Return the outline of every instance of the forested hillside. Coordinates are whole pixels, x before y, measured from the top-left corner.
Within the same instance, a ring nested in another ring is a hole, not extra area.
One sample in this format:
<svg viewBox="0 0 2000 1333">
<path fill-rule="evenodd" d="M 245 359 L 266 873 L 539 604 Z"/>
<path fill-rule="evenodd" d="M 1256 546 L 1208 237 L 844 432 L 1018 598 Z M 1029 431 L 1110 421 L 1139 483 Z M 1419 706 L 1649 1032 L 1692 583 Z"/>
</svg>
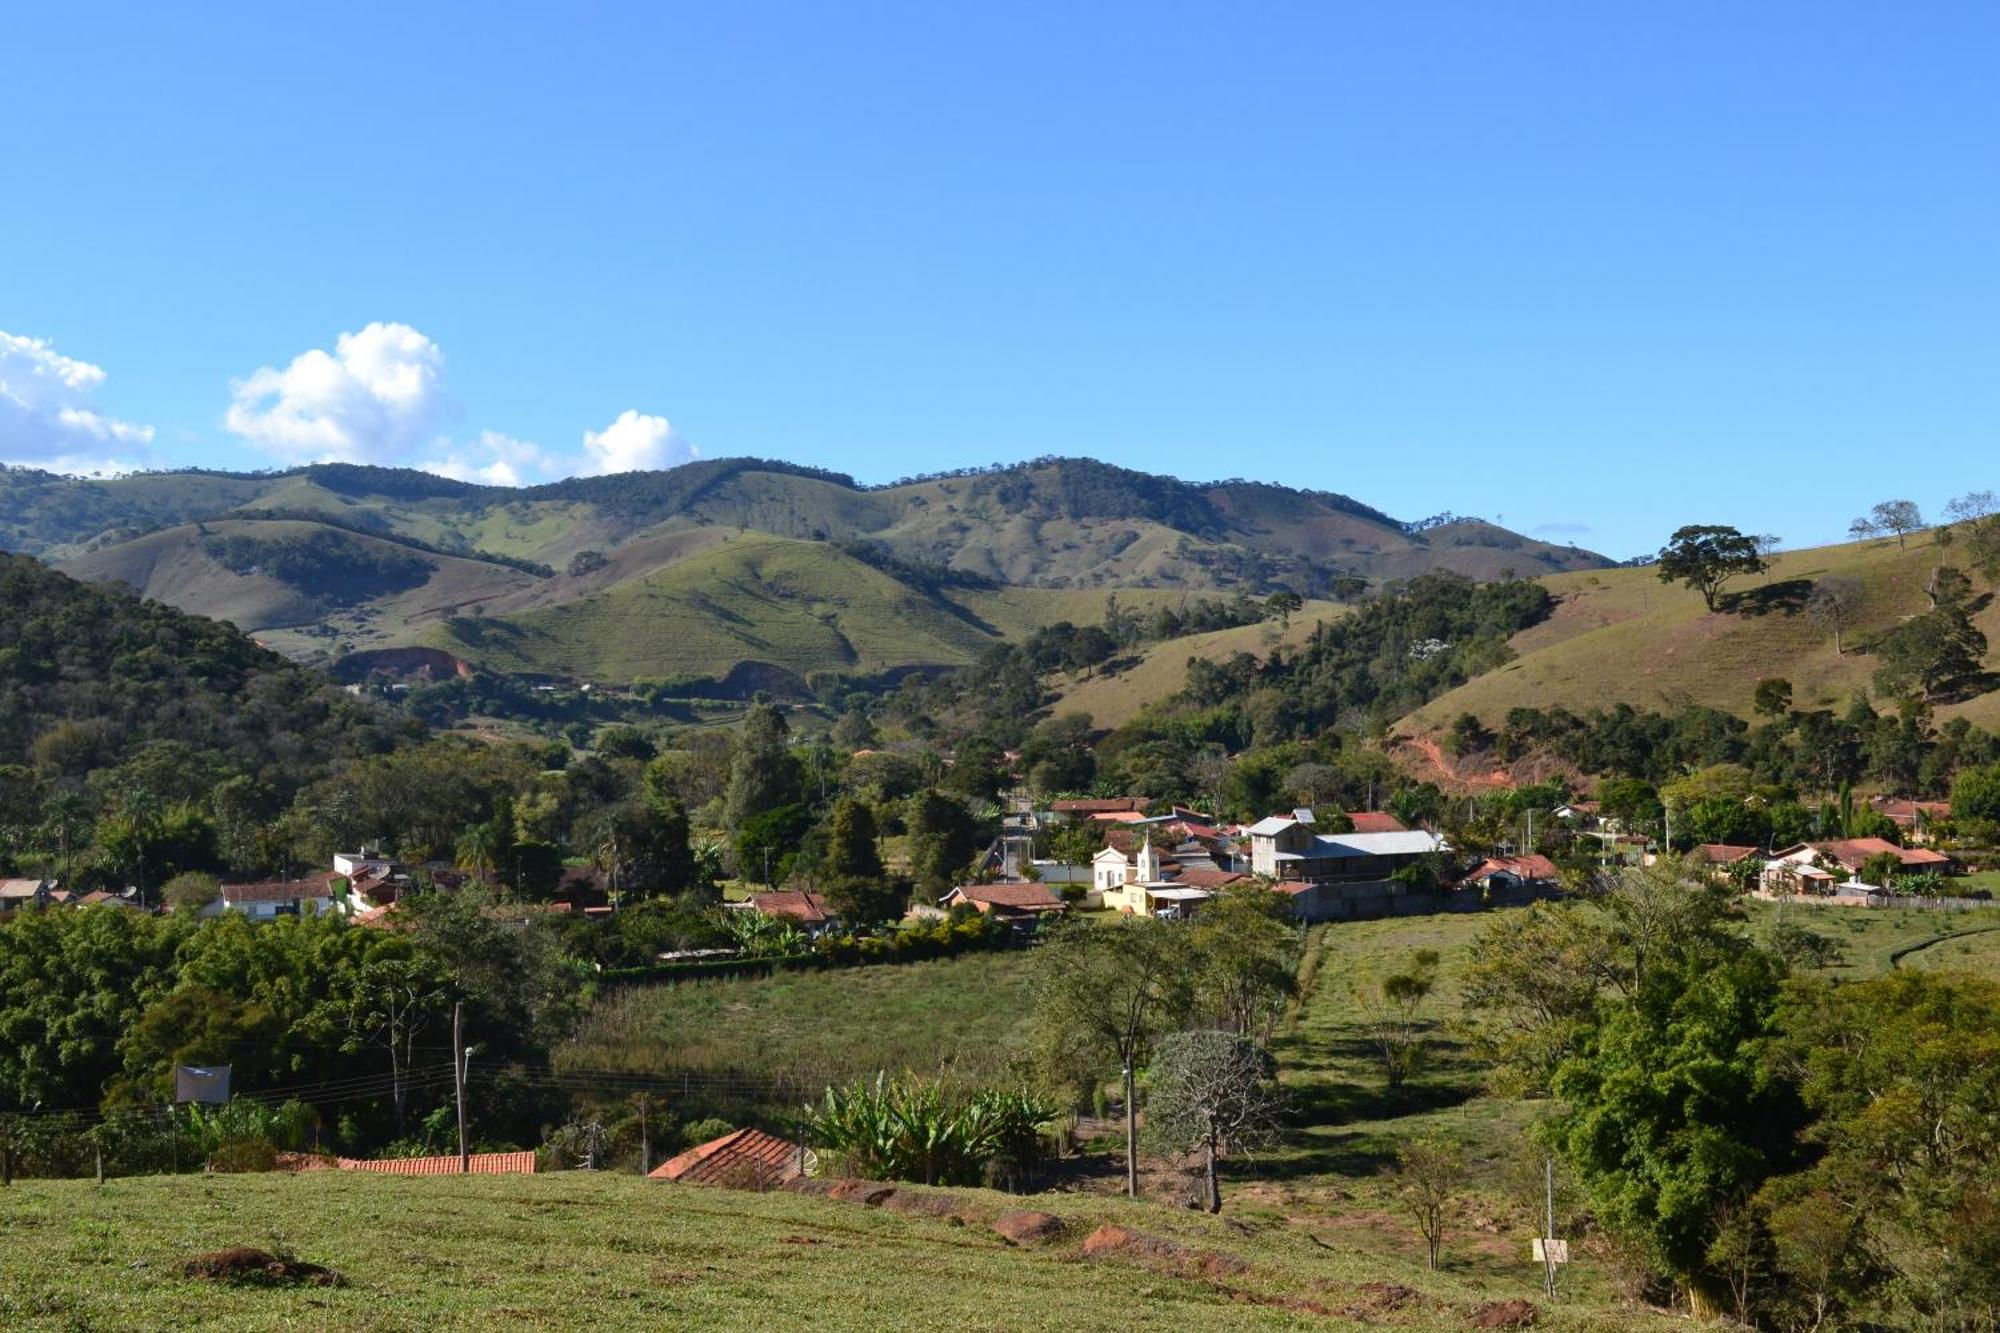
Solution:
<svg viewBox="0 0 2000 1333">
<path fill-rule="evenodd" d="M 166 744 L 221 771 L 245 774 L 278 794 L 287 794 L 349 758 L 384 750 L 418 729 L 406 719 L 349 695 L 326 679 L 259 647 L 232 627 L 137 598 L 117 588 L 81 583 L 23 556 L 0 557 L 0 764 L 29 765 L 52 780 L 79 778 L 124 763 L 148 748 Z"/>
</svg>

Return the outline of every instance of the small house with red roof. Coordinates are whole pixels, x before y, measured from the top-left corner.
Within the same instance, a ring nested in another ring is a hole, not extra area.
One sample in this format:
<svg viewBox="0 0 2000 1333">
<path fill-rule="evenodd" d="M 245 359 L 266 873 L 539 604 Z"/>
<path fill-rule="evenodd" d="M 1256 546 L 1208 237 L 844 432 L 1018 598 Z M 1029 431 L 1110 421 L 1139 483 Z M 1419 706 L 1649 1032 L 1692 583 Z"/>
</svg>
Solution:
<svg viewBox="0 0 2000 1333">
<path fill-rule="evenodd" d="M 1479 888 L 1500 890 L 1529 887 L 1547 887 L 1555 884 L 1559 876 L 1558 868 L 1548 856 L 1536 853 L 1522 855 L 1488 858 L 1469 874 L 1462 883 Z"/>
<path fill-rule="evenodd" d="M 1067 904 L 1044 884 L 1031 882 L 1017 883 L 995 883 L 957 886 L 941 899 L 941 905 L 948 909 L 961 903 L 997 920 L 1030 919 L 1067 910 Z"/>
<path fill-rule="evenodd" d="M 807 1173 L 812 1156 L 798 1145 L 754 1128 L 742 1128 L 682 1152 L 648 1173 L 648 1179 L 753 1190 L 771 1190 Z"/>
</svg>

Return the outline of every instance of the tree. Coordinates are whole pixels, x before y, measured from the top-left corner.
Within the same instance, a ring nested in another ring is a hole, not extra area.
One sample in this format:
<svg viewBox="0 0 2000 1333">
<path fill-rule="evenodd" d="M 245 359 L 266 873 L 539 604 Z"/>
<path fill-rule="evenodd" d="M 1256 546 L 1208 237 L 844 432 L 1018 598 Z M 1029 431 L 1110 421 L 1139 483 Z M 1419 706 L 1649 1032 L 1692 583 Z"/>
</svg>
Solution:
<svg viewBox="0 0 2000 1333">
<path fill-rule="evenodd" d="M 1718 594 L 1725 583 L 1738 576 L 1763 572 L 1769 566 L 1759 553 L 1755 540 L 1732 527 L 1717 525 L 1687 525 L 1677 530 L 1657 558 L 1656 567 L 1661 582 L 1679 582 L 1700 592 L 1709 611 L 1716 610 Z"/>
<path fill-rule="evenodd" d="M 585 576 L 603 568 L 609 563 L 605 554 L 601 551 L 593 549 L 584 549 L 576 552 L 568 563 L 567 574 L 573 578 Z"/>
<path fill-rule="evenodd" d="M 1266 610 L 1280 619 L 1282 628 L 1288 630 L 1291 616 L 1303 608 L 1304 603 L 1299 594 L 1288 589 L 1282 589 L 1270 595 L 1266 602 Z"/>
<path fill-rule="evenodd" d="M 836 801 L 829 817 L 824 869 L 830 877 L 880 878 L 883 872 L 877 841 L 877 827 L 872 808 L 864 802 L 851 797 L 842 797 Z"/>
<path fill-rule="evenodd" d="M 1249 1037 L 1266 1030 L 1297 987 L 1293 966 L 1298 936 L 1287 923 L 1288 905 L 1281 894 L 1258 883 L 1226 887 L 1198 913 L 1192 928 L 1194 955 L 1200 962 L 1196 996 L 1202 1011 L 1240 1036 Z"/>
<path fill-rule="evenodd" d="M 770 702 L 761 700 L 752 704 L 738 730 L 725 799 L 725 818 L 730 828 L 740 830 L 754 816 L 789 804 L 798 799 L 800 790 L 798 774 L 788 744 L 789 729 L 782 715 Z"/>
<path fill-rule="evenodd" d="M 1944 511 L 1946 520 L 1951 523 L 1975 523 L 2000 512 L 2000 499 L 1991 489 L 1966 493 L 1948 502 Z"/>
<path fill-rule="evenodd" d="M 1753 697 L 1754 707 L 1759 714 L 1774 718 L 1781 717 L 1790 710 L 1793 698 L 1793 687 L 1787 679 L 1776 677 L 1769 677 L 1758 680 Z"/>
<path fill-rule="evenodd" d="M 1165 1144 L 1180 1153 L 1198 1149 L 1203 1153 L 1206 1205 L 1211 1214 L 1221 1210 L 1218 1161 L 1224 1153 L 1246 1150 L 1274 1138 L 1278 1129 L 1281 1103 L 1275 1085 L 1275 1062 L 1263 1045 L 1236 1034 L 1213 1031 L 1190 1031 L 1167 1034 L 1159 1040 L 1148 1069 L 1147 1128 Z"/>
<path fill-rule="evenodd" d="M 1772 1190 L 1793 1212 L 1774 1227 L 1781 1261 L 1828 1308 L 1851 1288 L 1863 1263 L 1886 1269 L 1886 1293 L 1904 1317 L 1883 1322 L 1896 1327 L 1973 1328 L 1988 1324 L 2000 1297 L 2000 1232 L 1994 1167 L 2000 1148 L 2000 985 L 1970 974 L 1906 969 L 1839 986 L 1819 982 L 1794 988 L 1787 996 L 1773 1067 L 1802 1072 L 1801 1096 L 1815 1117 L 1806 1135 L 1819 1152 L 1813 1167 Z"/>
<path fill-rule="evenodd" d="M 1434 988 L 1439 955 L 1435 950 L 1421 949 L 1412 954 L 1409 967 L 1381 980 L 1379 1002 L 1364 1006 L 1371 1035 L 1382 1056 L 1387 1082 L 1391 1088 L 1400 1086 L 1420 1069 L 1424 1054 L 1424 1027 L 1422 1011 Z"/>
<path fill-rule="evenodd" d="M 1871 648 L 1882 664 L 1874 674 L 1875 687 L 1885 695 L 1900 696 L 1915 688 L 1924 702 L 1931 702 L 1938 694 L 1956 689 L 1980 671 L 1988 643 L 1983 633 L 1974 625 L 1963 606 L 1947 606 L 1909 619 L 1876 637 Z"/>
<path fill-rule="evenodd" d="M 1458 1146 L 1434 1133 L 1406 1141 L 1397 1149 L 1396 1190 L 1427 1244 L 1427 1268 L 1437 1270 L 1450 1209 L 1465 1173 L 1463 1154 Z"/>
<path fill-rule="evenodd" d="M 910 798 L 906 814 L 910 871 L 922 888 L 940 894 L 949 890 L 961 873 L 970 868 L 976 849 L 976 824 L 962 802 L 936 789 L 928 789 Z"/>
<path fill-rule="evenodd" d="M 1635 1245 L 1702 1310 L 1718 1305 L 1723 1283 L 1708 1261 L 1723 1204 L 1749 1196 L 1792 1161 L 1802 1114 L 1792 1089 L 1762 1057 L 1775 1034 L 1782 965 L 1712 928 L 1697 950 L 1663 938 L 1672 951 L 1650 959 L 1623 998 L 1604 1004 L 1552 1081 L 1563 1108 L 1548 1123 L 1548 1136 L 1573 1166 L 1605 1227 Z"/>
<path fill-rule="evenodd" d="M 198 872 L 184 872 L 168 880 L 162 887 L 162 901 L 175 912 L 195 915 L 218 899 L 220 895 L 220 887 L 214 876 Z"/>
<path fill-rule="evenodd" d="M 1863 587 L 1859 579 L 1843 575 L 1829 575 L 1814 581 L 1806 603 L 1806 614 L 1816 624 L 1832 633 L 1835 639 L 1837 655 L 1844 654 L 1843 631 L 1852 621 L 1862 603 Z"/>
<path fill-rule="evenodd" d="M 1954 820 L 1973 820 L 2000 823 L 2000 763 L 1962 769 L 1954 779 L 1950 790 L 1951 812 Z"/>
<path fill-rule="evenodd" d="M 1178 1027 L 1192 1008 L 1187 931 L 1147 916 L 1132 916 L 1101 926 L 1080 919 L 1061 923 L 1033 956 L 1034 1021 L 1037 1043 L 1045 1067 L 1066 1073 L 1104 1061 L 1116 1062 L 1122 1073 L 1126 1126 L 1127 1195 L 1137 1197 L 1137 1135 L 1136 1074 L 1158 1034 Z"/>
<path fill-rule="evenodd" d="M 431 960 L 415 957 L 380 957 L 360 963 L 342 979 L 339 995 L 324 1003 L 315 1020 L 321 1030 L 333 1035 L 343 1050 L 351 1054 L 370 1049 L 383 1049 L 390 1063 L 392 1101 L 398 1135 L 406 1129 L 408 1081 L 413 1064 L 417 1038 L 441 1017 L 447 1005 L 448 984 Z"/>
<path fill-rule="evenodd" d="M 1853 522 L 1849 531 L 1856 536 L 1866 536 L 1886 532 L 1896 535 L 1900 548 L 1906 549 L 1906 535 L 1922 528 L 1924 524 L 1918 506 L 1909 500 L 1889 500 L 1875 504 L 1868 515 Z"/>
<path fill-rule="evenodd" d="M 829 733 L 832 744 L 839 750 L 850 755 L 860 750 L 872 748 L 879 743 L 878 733 L 867 711 L 860 706 L 851 706 L 837 719 Z"/>
<path fill-rule="evenodd" d="M 906 913 L 910 896 L 908 880 L 890 880 L 879 873 L 873 876 L 841 876 L 828 879 L 823 886 L 823 897 L 832 915 L 851 925 L 870 926 L 897 920 Z"/>
</svg>

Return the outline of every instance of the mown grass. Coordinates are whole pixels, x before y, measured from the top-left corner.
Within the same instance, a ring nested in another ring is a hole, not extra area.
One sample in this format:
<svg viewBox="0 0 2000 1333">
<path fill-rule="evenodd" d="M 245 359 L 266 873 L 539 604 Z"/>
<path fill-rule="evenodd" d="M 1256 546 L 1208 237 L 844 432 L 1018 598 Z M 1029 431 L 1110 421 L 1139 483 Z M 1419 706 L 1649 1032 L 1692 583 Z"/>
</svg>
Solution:
<svg viewBox="0 0 2000 1333">
<path fill-rule="evenodd" d="M 577 1172 L 536 1177 L 406 1178 L 329 1173 L 300 1176 L 161 1177 L 91 1182 L 23 1182 L 0 1195 L 0 1324 L 10 1329 L 516 1329 L 1144 1329 L 1353 1328 L 1359 1321 L 1293 1308 L 1306 1301 L 1336 1312 L 1371 1301 L 1360 1283 L 1394 1281 L 1418 1293 L 1392 1323 L 1422 1333 L 1461 1329 L 1480 1303 L 1533 1294 L 1528 1277 L 1461 1271 L 1427 1274 L 1419 1265 L 1342 1246 L 1324 1250 L 1299 1230 L 1093 1196 L 1042 1196 L 1031 1201 L 1071 1222 L 1069 1238 L 1043 1250 L 1011 1247 L 984 1223 L 1022 1200 L 975 1190 L 954 1192 L 963 1223 L 812 1198 L 685 1187 L 631 1177 Z M 1083 1260 L 1078 1240 L 1097 1225 L 1113 1221 L 1248 1262 L 1245 1272 L 1191 1280 L 1131 1262 Z M 236 1244 L 283 1252 L 339 1270 L 349 1284 L 331 1289 L 218 1285 L 180 1275 L 185 1258 Z M 1666 1320 L 1612 1302 L 1578 1297 L 1548 1310 L 1536 1327 L 1575 1331 L 1667 1327 Z"/>
<path fill-rule="evenodd" d="M 1005 1080 L 1031 1024 L 1028 953 L 1002 951 L 911 963 L 783 973 L 763 978 L 732 978 L 623 989 L 600 1001 L 578 1038 L 559 1052 L 558 1068 L 642 1074 L 693 1069 L 742 1074 L 804 1086 L 905 1069 L 982 1081 Z"/>
<path fill-rule="evenodd" d="M 1763 940 L 1780 918 L 1834 940 L 1841 948 L 1843 959 L 1822 972 L 1830 977 L 1860 979 L 1890 970 L 1895 954 L 1943 937 L 1968 934 L 1972 937 L 1956 948 L 1934 955 L 1935 944 L 1909 956 L 1912 961 L 1923 957 L 1928 967 L 1941 958 L 1961 958 L 1976 969 L 1989 969 L 2000 964 L 2000 934 L 1990 933 L 2000 922 L 2000 908 L 1945 912 L 1907 908 L 1868 909 L 1807 904 L 1775 904 L 1751 901 L 1744 904 L 1752 936 Z"/>
</svg>

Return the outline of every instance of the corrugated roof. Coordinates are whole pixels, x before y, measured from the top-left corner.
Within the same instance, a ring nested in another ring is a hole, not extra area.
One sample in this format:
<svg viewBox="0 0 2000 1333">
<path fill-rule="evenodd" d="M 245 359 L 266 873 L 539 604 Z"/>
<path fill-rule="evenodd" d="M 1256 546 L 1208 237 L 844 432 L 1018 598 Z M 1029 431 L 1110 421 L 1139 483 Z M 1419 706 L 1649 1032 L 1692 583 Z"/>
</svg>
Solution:
<svg viewBox="0 0 2000 1333">
<path fill-rule="evenodd" d="M 799 1146 L 754 1128 L 743 1128 L 684 1151 L 650 1172 L 648 1178 L 691 1184 L 704 1184 L 751 1188 L 770 1188 L 801 1175 Z"/>
<path fill-rule="evenodd" d="M 1249 835 L 1255 837 L 1272 837 L 1293 827 L 1300 822 L 1288 816 L 1271 816 L 1258 821 L 1246 830 Z"/>
</svg>

